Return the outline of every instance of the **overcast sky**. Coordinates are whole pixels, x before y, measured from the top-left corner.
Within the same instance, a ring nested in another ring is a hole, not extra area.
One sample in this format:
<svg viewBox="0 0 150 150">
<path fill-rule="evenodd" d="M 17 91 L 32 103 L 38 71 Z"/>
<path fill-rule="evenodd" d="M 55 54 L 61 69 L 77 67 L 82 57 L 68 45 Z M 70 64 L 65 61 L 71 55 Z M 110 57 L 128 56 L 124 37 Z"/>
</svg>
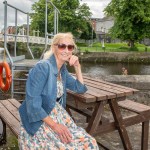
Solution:
<svg viewBox="0 0 150 150">
<path fill-rule="evenodd" d="M 93 12 L 93 16 L 91 17 L 98 18 L 102 18 L 104 16 L 103 11 L 103 10 L 111 0 L 81 0 L 81 4 L 84 3 L 88 3 L 86 4 L 90 7 L 92 14 Z M 39 0 L 7 0 L 8 4 L 12 5 L 26 12 L 31 12 L 31 7 L 34 2 L 38 1 Z M 15 24 L 15 14 L 14 16 L 15 12 L 14 9 L 13 9 L 9 7 L 8 12 L 8 25 L 10 25 L 14 26 Z M 4 26 L 4 8 L 3 1 L 5 0 L 0 0 L 0 31 Z M 18 25 L 22 25 L 22 24 L 26 23 L 27 19 L 26 21 L 26 15 L 21 14 L 23 13 L 18 13 Z"/>
</svg>

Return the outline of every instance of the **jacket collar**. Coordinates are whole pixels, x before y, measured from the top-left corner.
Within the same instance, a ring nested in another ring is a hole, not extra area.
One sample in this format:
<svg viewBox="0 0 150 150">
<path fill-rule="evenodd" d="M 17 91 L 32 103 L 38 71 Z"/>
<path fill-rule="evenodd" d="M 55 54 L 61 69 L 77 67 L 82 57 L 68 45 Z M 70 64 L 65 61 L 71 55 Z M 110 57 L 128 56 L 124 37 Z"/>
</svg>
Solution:
<svg viewBox="0 0 150 150">
<path fill-rule="evenodd" d="M 58 77 L 58 70 L 55 56 L 53 53 L 48 60 L 49 60 L 52 65 L 53 71 L 56 77 L 57 75 Z M 61 73 L 64 72 L 65 68 L 66 70 L 66 65 L 64 63 L 63 66 L 62 66 L 60 71 Z"/>
</svg>

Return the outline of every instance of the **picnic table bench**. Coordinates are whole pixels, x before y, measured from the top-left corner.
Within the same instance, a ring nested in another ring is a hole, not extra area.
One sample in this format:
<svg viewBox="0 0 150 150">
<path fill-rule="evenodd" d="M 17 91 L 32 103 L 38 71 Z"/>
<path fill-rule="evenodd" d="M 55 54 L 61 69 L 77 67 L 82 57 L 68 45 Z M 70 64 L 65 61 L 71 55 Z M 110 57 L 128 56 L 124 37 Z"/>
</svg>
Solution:
<svg viewBox="0 0 150 150">
<path fill-rule="evenodd" d="M 126 127 L 140 123 L 142 123 L 141 150 L 148 150 L 148 137 L 149 129 L 150 111 L 150 107 L 127 99 L 127 96 L 131 95 L 138 91 L 138 90 L 111 83 L 100 80 L 93 79 L 88 77 L 84 76 L 84 81 L 88 88 L 87 92 L 83 94 L 77 94 L 71 91 L 67 91 L 68 95 L 67 102 L 67 110 L 72 116 L 71 109 L 74 110 L 87 117 L 87 124 L 86 131 L 93 136 L 100 135 L 117 130 L 118 130 L 121 139 L 125 150 L 133 150 L 127 132 Z M 18 110 L 21 103 L 14 99 L 10 99 L 6 100 L 0 100 L 0 117 L 3 123 L 3 128 L 4 130 L 2 135 L 0 144 L 6 143 L 6 124 L 10 128 L 16 137 L 18 137 L 20 125 L 20 118 Z M 104 107 L 105 105 L 109 105 L 115 121 L 110 121 L 102 115 L 105 110 Z M 137 113 L 134 115 L 123 118 L 121 114 L 121 108 Z M 108 149 L 105 146 L 101 145 L 106 149 Z"/>
</svg>

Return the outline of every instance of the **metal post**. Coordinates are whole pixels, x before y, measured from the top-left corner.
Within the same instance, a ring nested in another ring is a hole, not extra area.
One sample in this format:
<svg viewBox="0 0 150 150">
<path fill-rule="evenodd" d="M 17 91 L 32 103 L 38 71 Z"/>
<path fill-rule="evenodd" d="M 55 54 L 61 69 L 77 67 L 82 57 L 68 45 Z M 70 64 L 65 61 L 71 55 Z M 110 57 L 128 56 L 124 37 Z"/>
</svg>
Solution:
<svg viewBox="0 0 150 150">
<path fill-rule="evenodd" d="M 47 0 L 46 1 L 46 5 L 45 8 L 46 6 L 45 11 L 45 51 L 47 48 Z"/>
<path fill-rule="evenodd" d="M 7 35 L 6 31 L 7 33 L 7 1 L 5 1 L 4 8 L 4 48 L 7 47 L 7 38 L 6 33 Z"/>
<path fill-rule="evenodd" d="M 47 48 L 47 39 L 48 35 L 47 30 L 47 0 L 45 0 L 45 47 L 44 52 L 43 50 L 41 57 L 40 55 L 40 59 L 42 59 Z"/>
<path fill-rule="evenodd" d="M 15 11 L 15 34 L 17 35 L 17 9 Z M 15 40 L 14 51 L 14 55 L 16 58 L 16 53 L 17 41 L 17 36 L 16 36 L 15 35 Z"/>
<path fill-rule="evenodd" d="M 33 60 L 34 58 L 34 57 L 31 50 L 29 46 L 29 12 L 27 15 L 27 46 L 32 58 Z"/>
<path fill-rule="evenodd" d="M 93 23 L 92 25 L 92 37 L 91 48 L 93 44 Z"/>
<path fill-rule="evenodd" d="M 57 14 L 56 9 L 55 7 L 54 9 L 54 36 L 56 33 L 56 23 L 57 19 L 56 21 L 57 17 L 56 19 L 57 16 L 56 12 Z"/>
<path fill-rule="evenodd" d="M 58 26 L 59 20 L 58 11 L 57 13 L 57 34 L 58 32 Z"/>
</svg>

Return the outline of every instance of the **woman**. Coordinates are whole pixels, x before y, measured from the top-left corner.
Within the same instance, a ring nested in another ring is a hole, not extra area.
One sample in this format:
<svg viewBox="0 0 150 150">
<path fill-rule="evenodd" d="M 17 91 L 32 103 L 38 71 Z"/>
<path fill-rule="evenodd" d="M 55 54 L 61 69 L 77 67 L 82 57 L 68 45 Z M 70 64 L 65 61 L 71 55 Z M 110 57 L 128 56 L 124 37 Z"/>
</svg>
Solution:
<svg viewBox="0 0 150 150">
<path fill-rule="evenodd" d="M 66 89 L 69 89 L 75 92 L 80 93 L 84 93 L 87 89 L 83 82 L 80 64 L 77 56 L 72 54 L 76 47 L 71 33 L 60 33 L 54 36 L 51 46 L 51 50 L 47 52 L 43 60 L 39 61 L 35 66 L 29 73 L 26 85 L 26 95 L 25 99 L 19 109 L 19 111 L 21 118 L 21 126 L 19 138 L 19 143 L 20 149 L 24 150 L 33 149 L 37 149 L 41 150 L 43 149 L 58 150 L 56 149 L 65 150 L 81 150 L 85 149 L 94 150 L 98 149 L 97 143 L 94 138 L 89 135 L 81 128 L 77 126 L 65 110 L 66 102 Z M 68 62 L 70 66 L 74 67 L 76 75 L 76 79 L 69 74 L 66 68 L 66 62 Z"/>
</svg>

